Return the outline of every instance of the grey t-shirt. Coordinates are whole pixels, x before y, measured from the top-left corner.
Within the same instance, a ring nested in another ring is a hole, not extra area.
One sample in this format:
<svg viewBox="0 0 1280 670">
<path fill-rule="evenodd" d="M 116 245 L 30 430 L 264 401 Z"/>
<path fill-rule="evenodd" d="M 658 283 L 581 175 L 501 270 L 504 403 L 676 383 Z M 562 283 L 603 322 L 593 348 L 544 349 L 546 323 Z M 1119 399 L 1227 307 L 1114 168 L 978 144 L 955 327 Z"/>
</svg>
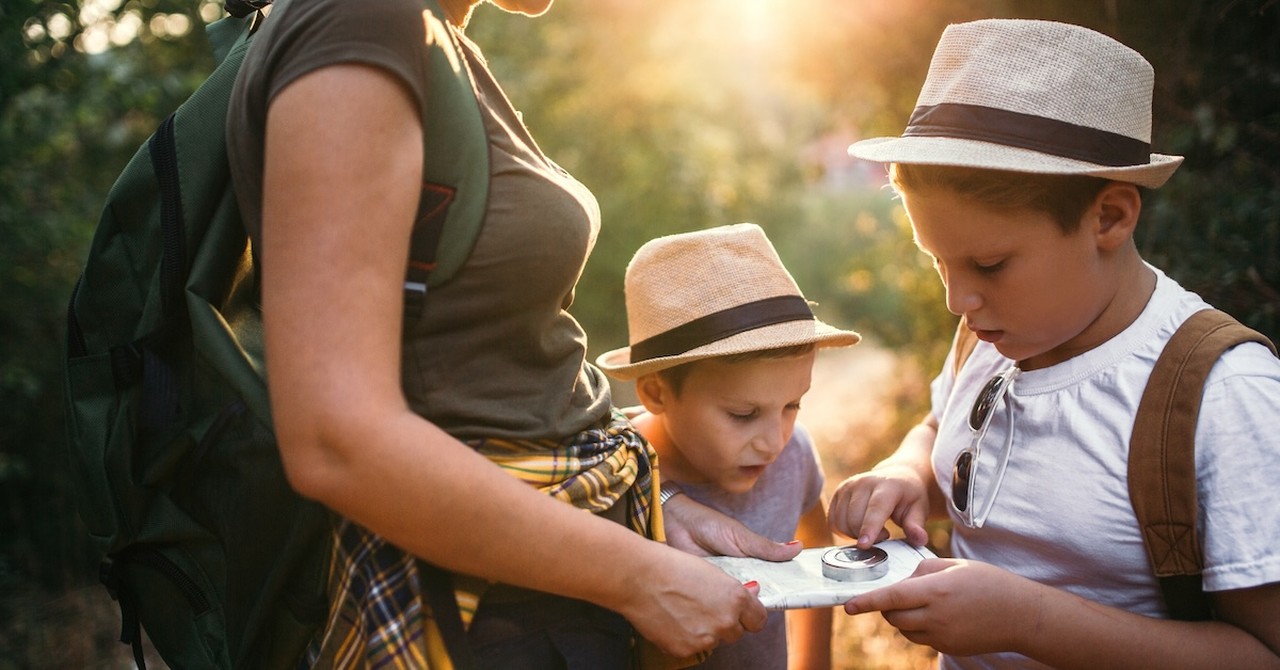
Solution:
<svg viewBox="0 0 1280 670">
<path fill-rule="evenodd" d="M 568 311 L 576 284 L 599 231 L 599 207 L 591 192 L 542 153 L 488 70 L 477 47 L 459 34 L 463 59 L 472 76 L 489 141 L 491 176 L 486 217 L 471 255 L 454 278 L 430 291 L 422 317 L 406 327 L 403 376 L 406 395 L 413 409 L 458 438 L 490 437 L 559 440 L 607 418 L 610 404 L 609 387 L 602 373 L 586 360 L 586 336 Z M 420 1 L 277 0 L 250 48 L 233 94 L 228 124 L 229 156 L 240 205 L 255 245 L 260 238 L 264 139 L 267 107 L 276 94 L 303 74 L 337 63 L 359 63 L 382 68 L 401 80 L 421 106 L 430 90 L 425 74 L 428 50 L 440 47 L 427 40 Z"/>
<path fill-rule="evenodd" d="M 800 517 L 820 501 L 824 480 L 819 457 L 807 430 L 797 423 L 792 437 L 776 461 L 767 468 L 750 490 L 739 494 L 728 493 L 716 487 L 680 483 L 685 493 L 695 500 L 735 518 L 752 530 L 777 542 L 786 542 L 794 539 Z M 787 666 L 787 650 L 784 611 L 770 612 L 765 628 L 759 632 L 746 634 L 735 643 L 715 649 L 708 661 L 695 667 L 702 669 L 718 669 L 785 670 Z"/>
</svg>

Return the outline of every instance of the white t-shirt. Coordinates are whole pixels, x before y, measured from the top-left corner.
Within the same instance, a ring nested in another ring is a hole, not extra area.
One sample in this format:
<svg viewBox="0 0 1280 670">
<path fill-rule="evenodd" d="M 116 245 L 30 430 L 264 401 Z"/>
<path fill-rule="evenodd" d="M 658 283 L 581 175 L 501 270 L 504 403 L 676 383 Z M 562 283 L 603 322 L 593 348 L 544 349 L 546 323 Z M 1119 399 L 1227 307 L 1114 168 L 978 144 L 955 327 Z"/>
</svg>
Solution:
<svg viewBox="0 0 1280 670">
<path fill-rule="evenodd" d="M 1020 372 L 1004 402 L 1012 402 L 1013 439 L 1007 470 L 983 529 L 968 529 L 956 517 L 951 548 L 956 557 L 983 561 L 1094 601 L 1152 617 L 1166 617 L 1157 582 L 1152 573 L 1128 493 L 1128 445 L 1138 404 L 1156 359 L 1175 330 L 1188 316 L 1210 306 L 1155 268 L 1158 284 L 1147 306 L 1133 324 L 1101 346 L 1049 368 Z M 1280 556 L 1274 539 L 1280 536 L 1280 362 L 1261 344 L 1245 343 L 1225 353 L 1208 376 L 1196 433 L 1199 518 L 1205 554 L 1204 588 L 1211 592 L 1280 582 Z M 932 466 L 940 489 L 949 496 L 954 460 L 972 440 L 967 418 L 976 395 L 989 378 L 1014 364 L 982 341 L 954 379 L 950 359 L 931 386 L 934 417 L 940 422 Z M 981 450 L 973 504 L 982 505 L 1008 434 L 1010 419 L 1003 404 L 997 405 Z M 1015 653 L 943 660 L 943 668 L 1044 667 Z"/>
</svg>

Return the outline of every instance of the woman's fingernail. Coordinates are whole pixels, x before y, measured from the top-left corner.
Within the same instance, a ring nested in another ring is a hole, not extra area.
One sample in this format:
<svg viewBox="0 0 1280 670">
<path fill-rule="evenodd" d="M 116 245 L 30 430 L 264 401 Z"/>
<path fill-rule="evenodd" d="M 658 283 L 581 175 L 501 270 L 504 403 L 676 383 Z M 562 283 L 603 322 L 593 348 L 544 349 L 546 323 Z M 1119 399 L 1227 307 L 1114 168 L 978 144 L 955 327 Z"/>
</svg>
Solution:
<svg viewBox="0 0 1280 670">
<path fill-rule="evenodd" d="M 758 581 L 754 580 L 743 583 L 744 588 L 749 588 L 747 589 L 753 588 L 758 586 Z"/>
<path fill-rule="evenodd" d="M 801 544 L 801 540 L 793 540 L 784 544 L 786 545 L 784 546 L 792 546 L 796 545 Z"/>
<path fill-rule="evenodd" d="M 859 538 L 858 543 L 868 545 L 873 544 L 871 539 L 869 535 L 864 535 Z"/>
</svg>

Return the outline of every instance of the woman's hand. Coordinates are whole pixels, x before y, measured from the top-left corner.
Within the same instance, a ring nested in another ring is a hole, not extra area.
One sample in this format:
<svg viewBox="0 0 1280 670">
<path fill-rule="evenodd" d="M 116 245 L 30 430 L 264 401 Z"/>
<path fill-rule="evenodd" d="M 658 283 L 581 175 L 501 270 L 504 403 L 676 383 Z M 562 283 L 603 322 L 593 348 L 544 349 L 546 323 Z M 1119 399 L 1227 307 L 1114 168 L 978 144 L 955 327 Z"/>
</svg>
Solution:
<svg viewBox="0 0 1280 670">
<path fill-rule="evenodd" d="M 758 599 L 758 586 L 753 583 L 743 584 L 706 560 L 653 543 L 658 555 L 646 561 L 638 575 L 632 598 L 618 609 L 635 627 L 638 633 L 670 655 L 683 658 L 735 641 L 745 633 L 762 630 L 767 620 L 767 612 Z"/>
<path fill-rule="evenodd" d="M 667 543 L 671 546 L 696 556 L 722 556 L 751 557 L 774 561 L 786 561 L 795 557 L 803 547 L 800 542 L 781 543 L 775 542 L 752 531 L 737 520 L 691 499 L 688 495 L 676 495 L 663 504 L 663 512 Z"/>
</svg>

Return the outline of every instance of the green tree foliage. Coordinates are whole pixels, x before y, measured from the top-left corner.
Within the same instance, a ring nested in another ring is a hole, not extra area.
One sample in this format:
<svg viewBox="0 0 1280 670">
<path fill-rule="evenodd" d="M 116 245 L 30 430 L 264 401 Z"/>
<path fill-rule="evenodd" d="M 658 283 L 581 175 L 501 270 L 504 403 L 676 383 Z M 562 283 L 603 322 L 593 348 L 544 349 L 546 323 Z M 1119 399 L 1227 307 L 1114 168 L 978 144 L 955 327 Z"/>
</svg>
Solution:
<svg viewBox="0 0 1280 670">
<path fill-rule="evenodd" d="M 6 4 L 0 15 L 0 155 L 0 341 L 0 494 L 5 514 L 0 520 L 0 588 L 20 575 L 37 578 L 49 585 L 63 582 L 68 568 L 83 574 L 84 534 L 76 523 L 72 493 L 57 474 L 65 469 L 59 358 L 62 352 L 65 306 L 107 190 L 117 172 L 164 115 L 189 93 L 210 61 L 199 30 L 181 40 L 160 38 L 155 31 L 166 29 L 166 17 L 187 11 L 183 19 L 169 19 L 168 26 L 199 26 L 200 18 L 189 3 L 131 3 L 118 7 L 31 1 Z M 108 37 L 110 28 L 137 34 L 126 46 L 94 55 L 84 52 L 86 41 Z M 48 558 L 69 557 L 70 563 Z"/>
<path fill-rule="evenodd" d="M 1138 240 L 1146 256 L 1213 303 L 1275 339 L 1280 341 L 1280 104 L 1280 12 L 1274 3 L 1254 2 L 1178 3 L 1187 16 L 1177 32 L 1149 35 L 1151 47 L 1167 65 L 1161 110 L 1165 113 L 1164 134 L 1168 153 L 1185 155 L 1187 160 L 1155 203 Z"/>
</svg>

